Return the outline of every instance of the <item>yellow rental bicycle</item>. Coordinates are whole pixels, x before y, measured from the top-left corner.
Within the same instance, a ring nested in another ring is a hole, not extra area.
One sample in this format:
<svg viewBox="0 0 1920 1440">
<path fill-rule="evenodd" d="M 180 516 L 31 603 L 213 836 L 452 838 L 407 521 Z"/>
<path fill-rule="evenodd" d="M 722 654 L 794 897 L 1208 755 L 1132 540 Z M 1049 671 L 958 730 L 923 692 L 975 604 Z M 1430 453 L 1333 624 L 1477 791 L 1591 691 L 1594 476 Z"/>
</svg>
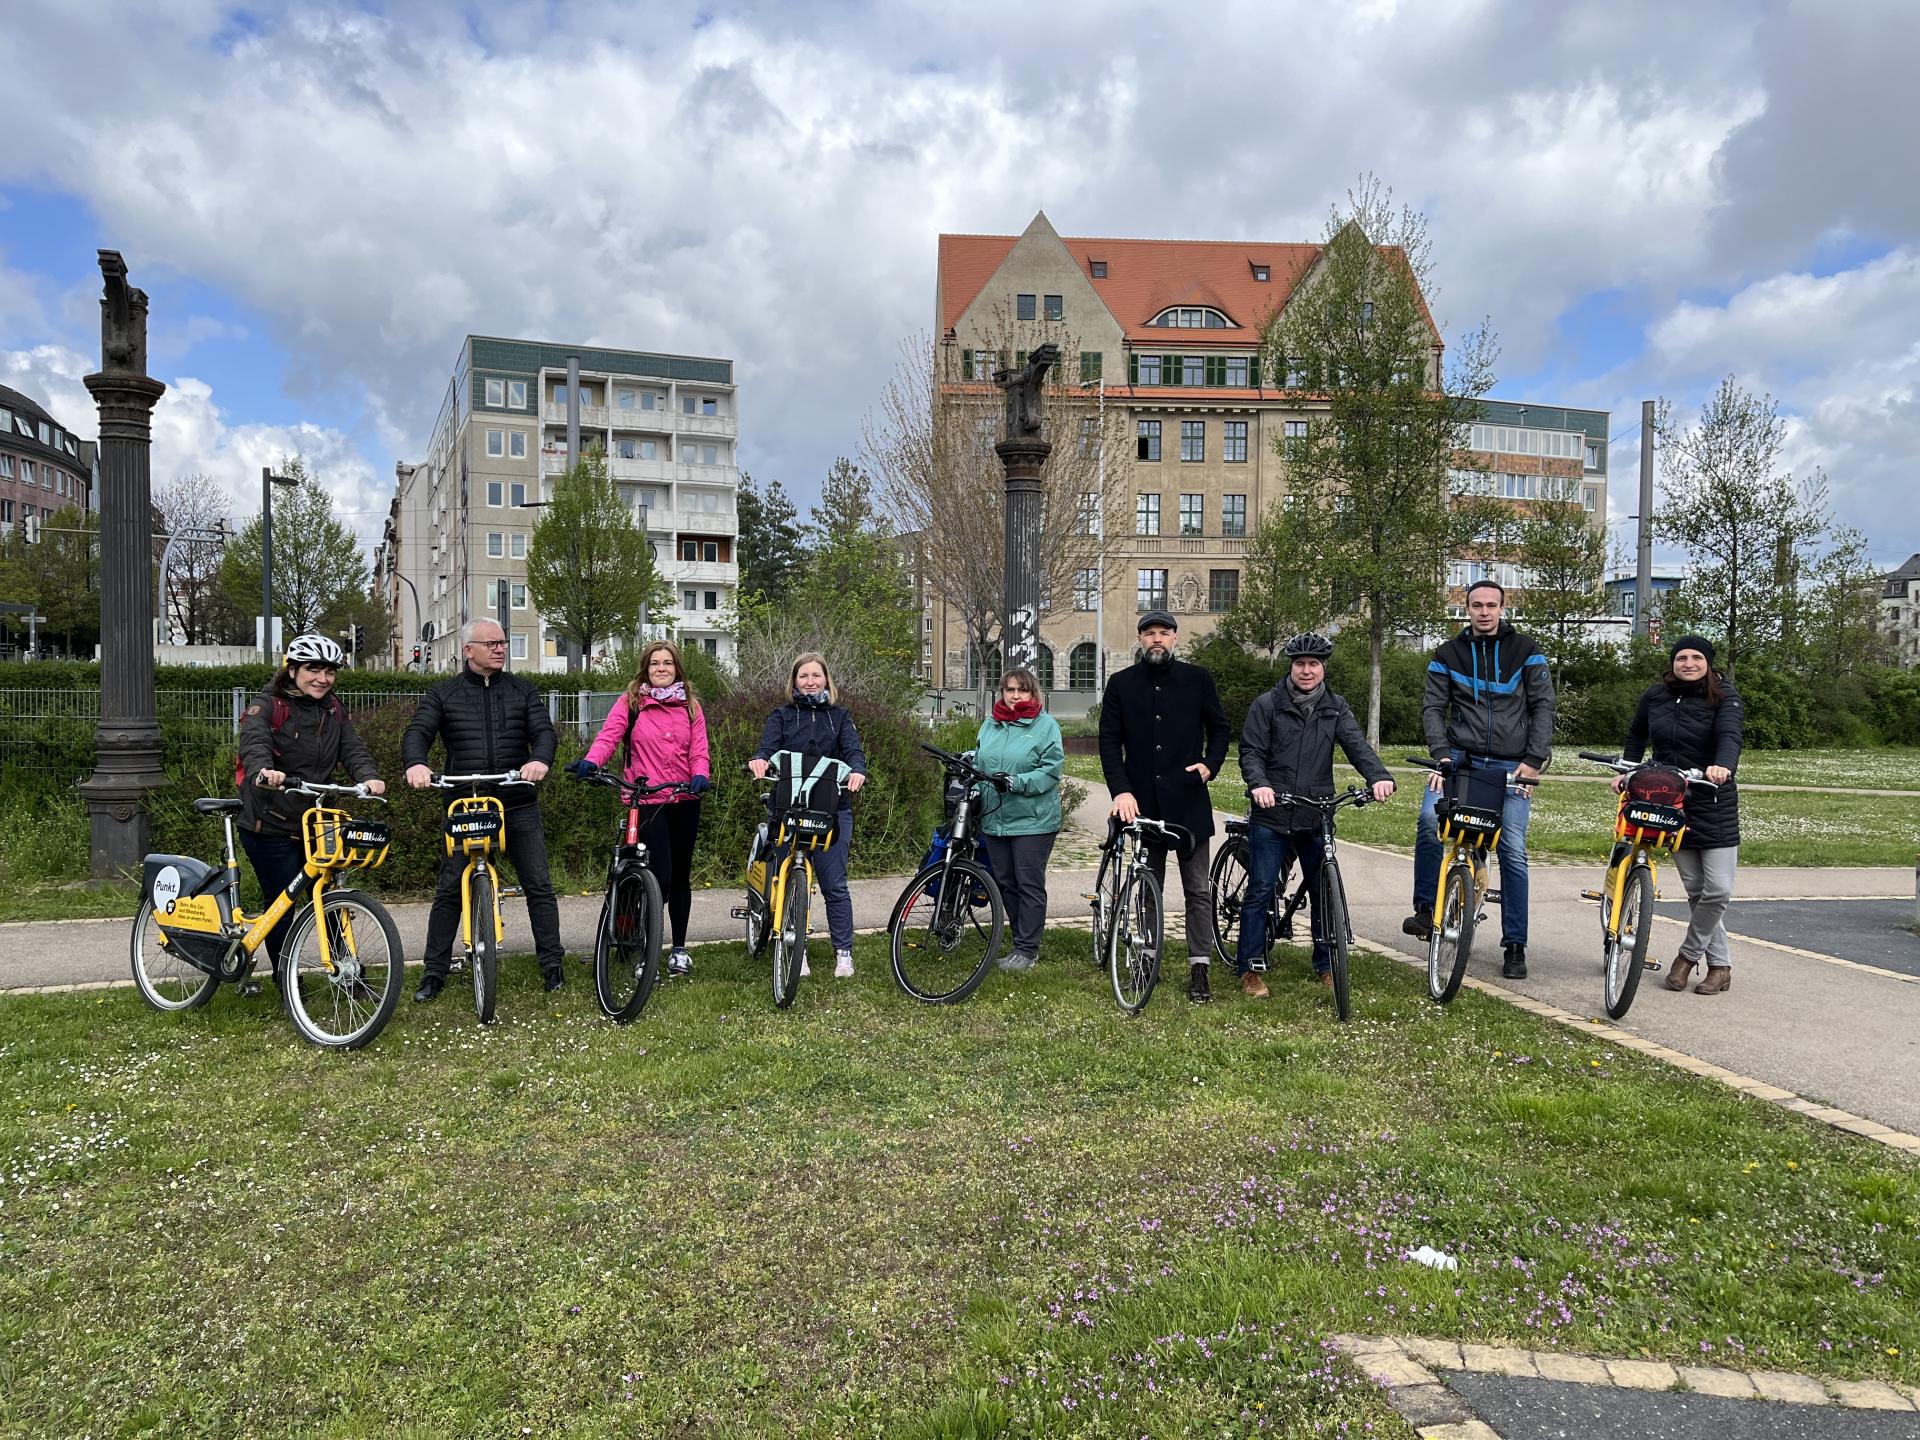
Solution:
<svg viewBox="0 0 1920 1440">
<path fill-rule="evenodd" d="M 460 881 L 461 907 L 460 938 L 464 960 L 472 976 L 475 1014 L 482 1024 L 491 1023 L 496 1014 L 499 947 L 504 938 L 497 864 L 492 857 L 505 847 L 505 809 L 498 796 L 477 794 L 478 786 L 531 785 L 515 770 L 495 774 L 433 775 L 428 784 L 433 788 L 470 790 L 448 802 L 444 831 L 446 854 L 466 857 Z"/>
<path fill-rule="evenodd" d="M 770 818 L 759 825 L 749 851 L 745 903 L 732 909 L 733 918 L 744 920 L 749 957 L 757 959 L 771 947 L 773 999 L 778 1009 L 791 1007 L 806 966 L 813 850 L 823 849 L 832 842 L 840 791 L 852 767 L 832 758 L 813 759 L 794 751 L 779 751 L 771 757 L 770 768 L 760 783 L 769 786 Z"/>
<path fill-rule="evenodd" d="M 1603 1002 L 1610 1019 L 1622 1019 L 1631 1005 L 1645 964 L 1654 919 L 1658 859 L 1677 850 L 1685 832 L 1685 802 L 1689 786 L 1718 789 L 1700 771 L 1626 760 L 1616 756 L 1582 751 L 1579 757 L 1605 766 L 1628 778 L 1620 796 L 1614 828 L 1614 842 L 1601 890 L 1583 891 L 1583 898 L 1600 902 L 1603 946 Z"/>
<path fill-rule="evenodd" d="M 357 819 L 343 809 L 315 807 L 302 816 L 303 871 L 255 918 L 241 912 L 232 816 L 243 806 L 239 798 L 203 797 L 193 803 L 197 813 L 221 815 L 224 834 L 223 864 L 214 867 L 192 857 L 157 853 L 143 857 L 142 900 L 134 921 L 130 944 L 132 975 L 143 1000 L 161 1011 L 182 1012 L 205 1006 L 220 983 L 244 984 L 268 935 L 294 907 L 305 906 L 282 943 L 277 981 L 294 1028 L 309 1042 L 325 1048 L 358 1049 L 374 1039 L 394 1012 L 404 977 L 404 957 L 396 925 L 381 903 L 362 891 L 332 888 L 332 877 L 341 870 L 377 868 L 386 858 L 391 833 L 383 823 Z M 362 788 L 289 779 L 281 788 L 296 794 L 377 799 Z"/>
<path fill-rule="evenodd" d="M 1427 940 L 1427 979 L 1430 998 L 1443 1005 L 1455 997 L 1467 970 L 1476 926 L 1486 918 L 1485 905 L 1499 902 L 1498 892 L 1490 889 L 1491 857 L 1499 840 L 1503 822 L 1502 809 L 1467 803 L 1464 797 L 1475 773 L 1473 766 L 1438 762 L 1409 754 L 1407 761 L 1445 776 L 1448 784 L 1436 812 L 1444 853 Z M 1502 775 L 1501 799 L 1510 787 Z M 1483 784 L 1490 772 L 1480 771 Z"/>
</svg>

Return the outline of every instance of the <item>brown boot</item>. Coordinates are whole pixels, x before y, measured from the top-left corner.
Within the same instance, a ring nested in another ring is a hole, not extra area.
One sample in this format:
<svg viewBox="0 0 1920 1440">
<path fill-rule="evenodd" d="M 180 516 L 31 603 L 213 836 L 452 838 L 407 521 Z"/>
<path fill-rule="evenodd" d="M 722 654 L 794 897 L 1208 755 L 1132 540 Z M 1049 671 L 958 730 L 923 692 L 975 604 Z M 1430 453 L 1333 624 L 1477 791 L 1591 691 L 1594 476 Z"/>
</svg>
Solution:
<svg viewBox="0 0 1920 1440">
<path fill-rule="evenodd" d="M 1317 981 L 1323 988 L 1332 989 L 1334 984 L 1333 977 L 1330 970 L 1317 972 Z"/>
<path fill-rule="evenodd" d="M 1257 972 L 1249 970 L 1241 976 L 1240 985 L 1244 995 L 1252 999 L 1269 999 L 1269 989 L 1261 975 Z"/>
<path fill-rule="evenodd" d="M 1695 967 L 1695 962 L 1682 957 L 1675 958 L 1663 983 L 1668 990 L 1677 992 L 1686 990 L 1692 972 Z"/>
<path fill-rule="evenodd" d="M 1727 990 L 1731 983 L 1731 966 L 1709 966 L 1706 976 L 1695 988 L 1695 994 L 1708 995 L 1718 994 Z"/>
</svg>

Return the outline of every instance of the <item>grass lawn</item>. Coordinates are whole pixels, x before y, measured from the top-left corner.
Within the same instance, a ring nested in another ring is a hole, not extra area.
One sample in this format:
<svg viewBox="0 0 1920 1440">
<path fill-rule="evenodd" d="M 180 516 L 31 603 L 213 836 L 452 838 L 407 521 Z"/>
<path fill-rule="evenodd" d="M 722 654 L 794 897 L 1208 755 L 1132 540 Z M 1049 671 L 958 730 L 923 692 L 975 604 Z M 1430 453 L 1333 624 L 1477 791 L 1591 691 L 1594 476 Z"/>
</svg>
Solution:
<svg viewBox="0 0 1920 1440">
<path fill-rule="evenodd" d="M 1409 1332 L 1605 1353 L 1920 1381 L 1920 1172 L 1909 1159 L 1473 994 L 1436 1009 L 1406 966 L 1357 955 L 1355 1022 L 1339 1026 L 1297 951 L 1275 973 L 1275 999 L 1193 1007 L 1170 985 L 1137 1020 L 1122 1019 L 1083 960 L 1086 936 L 1056 932 L 1032 977 L 994 977 L 963 1007 L 922 1009 L 898 994 L 870 937 L 853 982 L 811 981 L 784 1015 L 736 946 L 703 948 L 694 981 L 667 985 L 630 1029 L 600 1020 L 585 983 L 546 998 L 525 957 L 508 962 L 500 1025 L 477 1027 L 457 987 L 430 1010 L 407 1005 L 369 1052 L 339 1057 L 303 1047 L 268 1002 L 221 994 L 199 1015 L 160 1017 L 128 991 L 0 999 L 0 1432 L 17 1435 L 1092 1437 L 1411 1433 L 1323 1342 L 1334 1331 Z M 1401 1258 L 1425 1242 L 1459 1257 L 1459 1271 L 1439 1274 Z"/>
<path fill-rule="evenodd" d="M 1909 866 L 1920 847 L 1920 793 L 1912 799 L 1804 792 L 1741 792 L 1742 864 L 1781 866 Z M 1528 835 L 1530 855 L 1605 864 L 1618 797 L 1604 784 L 1558 783 L 1551 777 L 1536 793 Z M 1342 840 L 1411 851 L 1417 817 L 1417 776 L 1399 776 L 1401 790 L 1388 805 L 1341 812 L 1338 823 Z M 1236 761 L 1232 756 L 1211 788 L 1216 808 L 1244 814 L 1247 804 Z M 1094 757 L 1068 757 L 1068 772 L 1098 782 L 1100 762 Z M 1336 784 L 1359 783 L 1357 772 L 1336 765 Z M 1395 750 L 1385 757 L 1396 766 L 1404 750 Z M 1874 752 L 1835 752 L 1857 757 Z M 1598 767 L 1582 766 L 1589 773 L 1600 773 Z"/>
</svg>

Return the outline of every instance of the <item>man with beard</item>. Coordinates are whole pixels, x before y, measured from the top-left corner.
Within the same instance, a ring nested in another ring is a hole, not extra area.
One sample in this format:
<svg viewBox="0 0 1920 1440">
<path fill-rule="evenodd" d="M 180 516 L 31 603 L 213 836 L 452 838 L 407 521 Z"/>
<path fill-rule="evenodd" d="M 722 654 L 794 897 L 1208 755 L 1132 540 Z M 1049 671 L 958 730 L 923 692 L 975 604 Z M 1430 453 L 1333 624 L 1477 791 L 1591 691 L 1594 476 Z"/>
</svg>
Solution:
<svg viewBox="0 0 1920 1440">
<path fill-rule="evenodd" d="M 1184 827 L 1194 838 L 1193 850 L 1179 858 L 1189 956 L 1188 999 L 1199 1004 L 1210 1000 L 1209 964 L 1212 923 L 1209 878 L 1209 841 L 1213 831 L 1213 810 L 1208 782 L 1218 773 L 1227 755 L 1229 727 L 1212 675 L 1202 667 L 1174 659 L 1178 623 L 1168 611 L 1153 610 L 1139 616 L 1136 663 L 1110 679 L 1101 704 L 1100 752 L 1105 781 L 1113 798 L 1110 814 L 1124 824 L 1141 816 Z M 1149 845 L 1150 864 L 1164 894 L 1165 847 Z"/>
</svg>

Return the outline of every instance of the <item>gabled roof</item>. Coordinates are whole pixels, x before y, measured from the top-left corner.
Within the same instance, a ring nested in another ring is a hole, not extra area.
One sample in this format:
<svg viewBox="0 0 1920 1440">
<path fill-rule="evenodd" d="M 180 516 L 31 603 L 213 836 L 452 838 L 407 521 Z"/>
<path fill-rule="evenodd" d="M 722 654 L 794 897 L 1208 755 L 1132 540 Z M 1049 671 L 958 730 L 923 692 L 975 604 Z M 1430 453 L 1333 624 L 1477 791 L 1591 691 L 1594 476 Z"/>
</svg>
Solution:
<svg viewBox="0 0 1920 1440">
<path fill-rule="evenodd" d="M 1129 341 L 1147 347 L 1248 346 L 1257 342 L 1269 313 L 1282 306 L 1319 257 L 1323 246 L 1313 243 L 1092 238 L 1062 236 L 1060 241 L 1117 320 Z M 942 334 L 954 325 L 1007 258 L 1019 236 L 942 234 L 937 241 Z M 1235 322 L 1231 328 L 1170 330 L 1146 323 L 1173 305 L 1213 307 Z M 1106 277 L 1095 279 L 1092 267 L 1095 261 L 1105 261 Z M 1258 266 L 1267 267 L 1268 281 L 1254 278 Z"/>
</svg>

